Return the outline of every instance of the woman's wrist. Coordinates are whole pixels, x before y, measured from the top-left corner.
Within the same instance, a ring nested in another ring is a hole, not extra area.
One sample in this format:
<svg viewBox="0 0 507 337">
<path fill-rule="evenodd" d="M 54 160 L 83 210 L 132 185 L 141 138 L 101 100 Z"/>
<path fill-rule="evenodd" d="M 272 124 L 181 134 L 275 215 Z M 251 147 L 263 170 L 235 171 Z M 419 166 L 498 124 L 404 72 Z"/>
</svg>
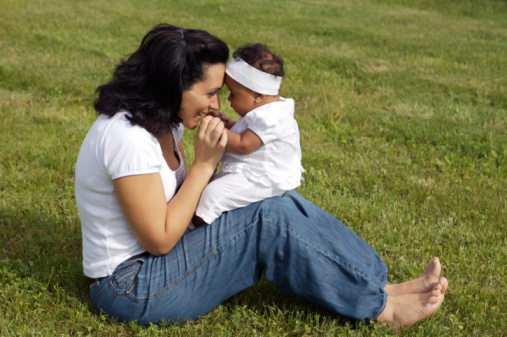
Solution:
<svg viewBox="0 0 507 337">
<path fill-rule="evenodd" d="M 192 174 L 196 174 L 199 177 L 201 177 L 207 181 L 205 182 L 209 181 L 209 180 L 216 170 L 216 165 L 211 165 L 207 163 L 202 163 L 194 161 L 189 171 L 188 176 Z"/>
</svg>

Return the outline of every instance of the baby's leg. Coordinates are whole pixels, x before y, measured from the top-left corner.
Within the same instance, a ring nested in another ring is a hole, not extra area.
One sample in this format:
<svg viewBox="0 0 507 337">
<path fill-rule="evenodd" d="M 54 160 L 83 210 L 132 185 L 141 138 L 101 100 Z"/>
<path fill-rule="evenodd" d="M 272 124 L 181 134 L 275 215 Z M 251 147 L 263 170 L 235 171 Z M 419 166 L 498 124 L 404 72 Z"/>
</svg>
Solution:
<svg viewBox="0 0 507 337">
<path fill-rule="evenodd" d="M 286 191 L 276 188 L 259 186 L 246 178 L 242 175 L 238 174 L 227 173 L 223 174 L 221 173 L 207 186 L 203 192 L 198 206 L 196 210 L 196 216 L 200 218 L 205 222 L 210 224 L 220 216 L 224 212 L 243 207 L 270 197 L 282 195 Z"/>
</svg>

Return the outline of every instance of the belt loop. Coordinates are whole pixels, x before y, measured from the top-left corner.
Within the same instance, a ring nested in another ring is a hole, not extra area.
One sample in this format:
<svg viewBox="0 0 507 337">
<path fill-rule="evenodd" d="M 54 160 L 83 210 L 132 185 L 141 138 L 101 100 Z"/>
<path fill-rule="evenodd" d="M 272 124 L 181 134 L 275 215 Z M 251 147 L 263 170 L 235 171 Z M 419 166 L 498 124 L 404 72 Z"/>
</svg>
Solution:
<svg viewBox="0 0 507 337">
<path fill-rule="evenodd" d="M 93 287 L 97 285 L 99 285 L 99 280 L 95 279 L 89 278 L 90 282 L 89 288 L 91 289 Z"/>
</svg>

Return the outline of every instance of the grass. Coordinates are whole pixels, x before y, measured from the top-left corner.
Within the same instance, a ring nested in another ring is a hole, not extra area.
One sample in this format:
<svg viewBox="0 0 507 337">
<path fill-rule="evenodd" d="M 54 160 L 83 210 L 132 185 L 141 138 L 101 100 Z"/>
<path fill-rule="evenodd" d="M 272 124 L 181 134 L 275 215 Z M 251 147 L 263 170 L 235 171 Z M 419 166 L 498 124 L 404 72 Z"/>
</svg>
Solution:
<svg viewBox="0 0 507 337">
<path fill-rule="evenodd" d="M 408 336 L 502 336 L 507 331 L 506 302 L 507 146 L 507 2 L 498 0 L 430 0 L 254 1 L 123 1 L 3 0 L 0 15 L 0 252 L 0 335 L 208 335 L 212 336 L 305 335 L 387 336 L 392 332 L 377 325 L 361 325 L 280 292 L 264 280 L 227 301 L 199 320 L 185 324 L 144 327 L 133 324 L 118 324 L 97 313 L 91 304 L 81 266 L 81 236 L 79 219 L 74 200 L 74 165 L 81 142 L 96 116 L 91 106 L 95 87 L 108 79 L 117 60 L 135 49 L 147 29 L 160 22 L 205 29 L 225 40 L 232 49 L 248 42 L 263 42 L 285 59 L 287 75 L 281 93 L 296 100 L 306 174 L 300 193 L 336 216 L 378 250 L 391 270 L 390 281 L 400 282 L 417 276 L 432 256 L 440 256 L 444 266 L 443 274 L 450 280 L 450 290 L 440 311 L 403 333 Z M 191 132 L 186 134 L 188 158 L 192 159 Z M 223 110 L 233 115 L 223 93 Z"/>
</svg>

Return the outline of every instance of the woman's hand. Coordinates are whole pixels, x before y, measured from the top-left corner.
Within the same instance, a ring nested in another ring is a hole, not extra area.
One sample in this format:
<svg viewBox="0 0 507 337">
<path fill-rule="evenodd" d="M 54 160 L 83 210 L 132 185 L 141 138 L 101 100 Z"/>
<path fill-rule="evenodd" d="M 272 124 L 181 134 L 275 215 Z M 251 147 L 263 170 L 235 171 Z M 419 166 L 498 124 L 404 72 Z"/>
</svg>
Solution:
<svg viewBox="0 0 507 337">
<path fill-rule="evenodd" d="M 196 165 L 199 169 L 211 169 L 210 177 L 213 172 L 214 172 L 217 165 L 225 150 L 225 147 L 227 143 L 227 134 L 223 122 L 217 117 L 213 117 L 210 115 L 206 115 L 201 121 L 195 141 L 195 155 L 194 162 L 192 166 Z"/>
<path fill-rule="evenodd" d="M 237 122 L 235 121 L 230 119 L 225 113 L 218 111 L 210 111 L 206 114 L 209 116 L 218 117 L 224 124 L 225 128 L 229 129 Z"/>
</svg>

